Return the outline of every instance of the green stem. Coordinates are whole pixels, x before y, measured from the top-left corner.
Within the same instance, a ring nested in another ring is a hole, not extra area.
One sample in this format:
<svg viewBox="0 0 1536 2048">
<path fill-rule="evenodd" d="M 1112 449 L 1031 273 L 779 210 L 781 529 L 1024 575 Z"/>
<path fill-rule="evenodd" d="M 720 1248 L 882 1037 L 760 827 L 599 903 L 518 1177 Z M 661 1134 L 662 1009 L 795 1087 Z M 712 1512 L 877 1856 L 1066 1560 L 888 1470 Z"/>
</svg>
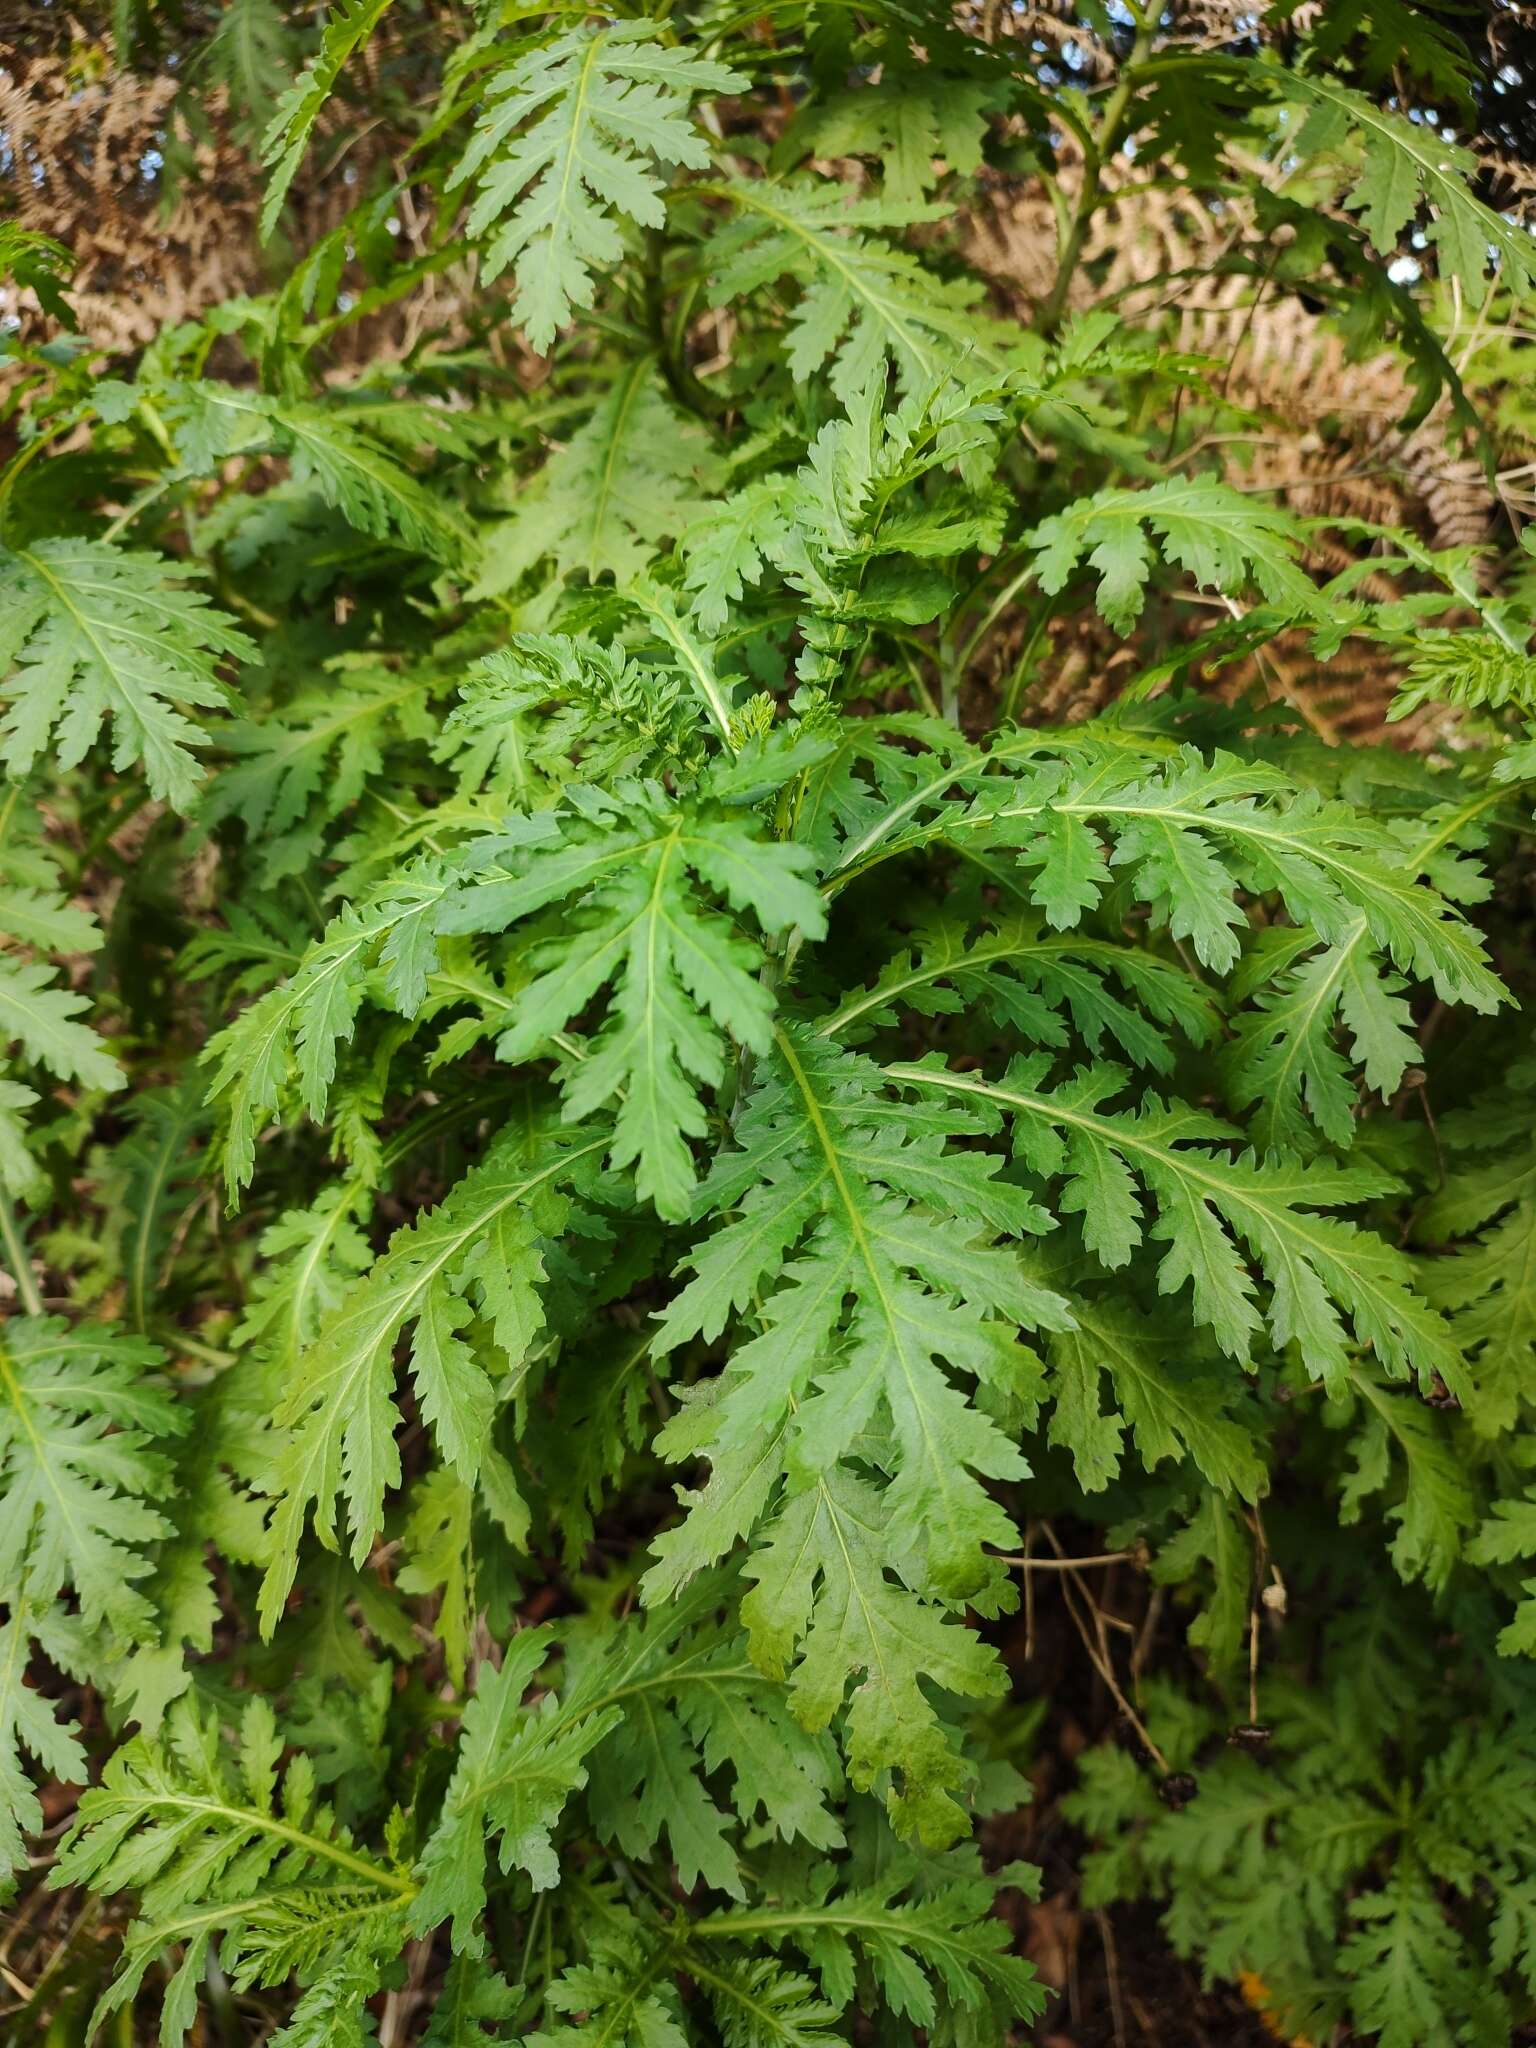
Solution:
<svg viewBox="0 0 1536 2048">
<path fill-rule="evenodd" d="M 963 672 L 987 635 L 1021 590 L 1033 579 L 1038 562 L 1031 553 L 990 602 L 980 621 L 967 637 L 958 657 L 958 666 Z"/>
<path fill-rule="evenodd" d="M 1051 616 L 1051 608 L 1046 604 L 1041 609 L 1016 660 L 1002 695 L 999 708 L 999 724 L 1006 724 L 1016 716 L 1018 697 Z"/>
<path fill-rule="evenodd" d="M 0 1242 L 16 1283 L 18 1296 L 25 1314 L 39 1317 L 43 1312 L 43 1301 L 31 1268 L 18 1218 L 4 1189 L 0 1187 Z"/>
<path fill-rule="evenodd" d="M 167 474 L 158 476 L 132 499 L 104 530 L 101 537 L 105 541 L 114 543 L 135 519 L 169 488 L 174 479 Z"/>
<path fill-rule="evenodd" d="M 646 325 L 658 366 L 671 394 L 677 403 L 709 424 L 718 419 L 722 409 L 717 399 L 693 372 L 686 359 L 686 311 L 680 307 L 678 318 L 668 323 L 663 268 L 667 244 L 661 232 L 653 229 L 647 237 L 643 284 Z"/>
<path fill-rule="evenodd" d="M 1123 137 L 1138 70 L 1150 54 L 1162 0 L 1149 0 L 1139 9 L 1131 2 L 1136 24 L 1132 47 L 1108 101 L 1096 136 L 1086 148 L 1083 180 L 1060 251 L 1056 275 L 1050 291 L 1038 310 L 1037 325 L 1043 334 L 1054 334 L 1062 322 L 1070 287 L 1085 246 L 1091 223 L 1102 193 L 1102 170 Z"/>
<path fill-rule="evenodd" d="M 956 729 L 960 730 L 959 699 L 959 669 L 951 660 L 945 660 L 941 674 L 941 713 L 944 720 Z"/>
</svg>

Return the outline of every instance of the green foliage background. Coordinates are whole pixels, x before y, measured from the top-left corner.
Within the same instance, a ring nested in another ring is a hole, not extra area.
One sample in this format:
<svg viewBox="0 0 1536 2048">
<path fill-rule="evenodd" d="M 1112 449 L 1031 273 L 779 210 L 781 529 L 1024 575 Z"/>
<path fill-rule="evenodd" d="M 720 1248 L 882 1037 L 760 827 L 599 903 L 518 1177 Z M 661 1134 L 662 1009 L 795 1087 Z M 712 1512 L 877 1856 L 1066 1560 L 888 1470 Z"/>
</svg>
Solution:
<svg viewBox="0 0 1536 2048">
<path fill-rule="evenodd" d="M 184 192 L 210 121 L 263 161 L 271 282 L 125 349 L 91 336 L 35 198 L 0 230 L 11 298 L 0 497 L 0 1848 L 21 1927 L 62 1888 L 102 1932 L 5 1981 L 16 2038 L 664 2048 L 1025 2040 L 1051 1996 L 1015 1941 L 1039 1873 L 1009 1855 L 1041 1720 L 1016 1648 L 1020 1603 L 1058 1602 L 1125 1738 L 1086 1752 L 1064 1810 L 1084 1837 L 1083 1903 L 1155 1899 L 1173 1946 L 1314 2040 L 1505 2044 L 1536 2001 L 1536 1500 L 1536 1066 L 1528 1031 L 1536 584 L 1512 464 L 1536 243 L 1467 140 L 1489 86 L 1458 16 L 1387 0 L 1257 18 L 1109 0 L 1077 9 L 1072 43 L 919 0 L 725 2 L 631 13 L 356 0 L 332 13 L 245 0 L 220 9 L 120 8 L 109 61 L 178 69 L 164 174 Z M 1104 214 L 1146 191 L 1232 224 L 1207 273 L 1249 311 L 1292 298 L 1402 384 L 1402 426 L 1494 479 L 1502 514 L 1475 545 L 1335 506 L 1306 515 L 1244 470 L 1266 422 L 1176 327 L 1179 290 L 1126 315 L 1094 249 Z M 1014 179 L 1049 197 L 1052 237 L 1031 302 L 990 289 L 967 237 L 988 194 Z M 1313 708 L 1332 664 L 1387 678 L 1388 726 L 1338 745 Z M 394 139 L 314 240 L 293 211 L 363 121 Z M 1119 1558 L 1150 1595 L 1143 1628 L 1105 1615 L 1086 1556 Z M 466 281 L 452 325 L 386 326 L 454 265 Z M 1048 709 L 1064 647 L 1109 682 Z"/>
</svg>

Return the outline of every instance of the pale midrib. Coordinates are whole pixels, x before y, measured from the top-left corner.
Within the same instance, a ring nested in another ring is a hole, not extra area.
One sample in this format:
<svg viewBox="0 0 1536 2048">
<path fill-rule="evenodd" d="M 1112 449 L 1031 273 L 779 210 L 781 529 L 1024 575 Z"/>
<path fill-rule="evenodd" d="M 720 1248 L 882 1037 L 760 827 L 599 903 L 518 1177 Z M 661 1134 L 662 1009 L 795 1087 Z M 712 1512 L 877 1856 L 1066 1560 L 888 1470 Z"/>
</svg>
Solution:
<svg viewBox="0 0 1536 2048">
<path fill-rule="evenodd" d="M 1072 1111 L 1042 1098 L 990 1084 L 972 1082 L 966 1076 L 895 1064 L 885 1070 L 892 1080 L 970 1094 L 1014 1106 L 1047 1122 L 1077 1127 L 1115 1152 L 1139 1154 L 1215 1197 L 1217 1207 L 1238 1207 L 1263 1218 L 1272 1229 L 1281 1229 L 1321 1260 L 1337 1261 L 1339 1253 L 1304 1230 L 1304 1220 L 1327 1220 L 1306 1217 L 1283 1203 L 1267 1204 L 1258 1196 L 1192 1164 L 1204 1154 L 1183 1152 L 1136 1137 L 1107 1120 Z M 1352 1276 L 1362 1292 L 1368 1291 L 1365 1277 L 1357 1269 Z"/>
<path fill-rule="evenodd" d="M 905 1346 L 898 1336 L 898 1319 L 886 1293 L 875 1254 L 842 1169 L 833 1138 L 807 1077 L 786 1034 L 775 1028 L 775 1041 L 797 1087 L 827 1164 L 889 1334 L 891 1352 L 899 1364 L 922 1435 L 928 1463 L 935 1475 L 943 1472 L 943 1464 L 930 1432 L 926 1408 L 915 1385 Z M 843 1544 L 851 1584 L 854 1580 L 851 1557 Z M 952 1537 L 959 1542 L 958 1532 L 951 1529 Z M 940 1489 L 947 1502 L 948 1489 Z M 871 1640 L 877 1640 L 871 1627 Z"/>
<path fill-rule="evenodd" d="M 841 277 L 851 296 L 866 306 L 932 376 L 938 374 L 943 364 L 936 346 L 924 344 L 920 334 L 902 314 L 898 302 L 875 291 L 859 273 L 839 255 L 830 228 L 824 237 L 759 196 L 755 186 L 726 188 L 726 197 L 774 222 L 782 230 L 814 251 L 818 259 Z M 972 341 L 976 355 L 997 365 L 1003 361 L 991 347 Z"/>
<path fill-rule="evenodd" d="M 1038 938 L 984 943 L 967 952 L 958 952 L 946 960 L 928 963 L 895 980 L 872 987 L 855 1002 L 844 1005 L 815 1028 L 817 1037 L 828 1037 L 840 1032 L 861 1016 L 892 1001 L 909 990 L 995 964 L 1043 956 L 1058 956 L 1068 961 L 1097 952 L 1113 955 L 1120 950 L 1092 940 L 1074 941 Z"/>
<path fill-rule="evenodd" d="M 716 682 L 699 658 L 696 650 L 665 607 L 648 601 L 643 588 L 635 587 L 630 593 L 686 663 L 697 691 L 709 716 L 732 752 L 737 750 L 731 736 L 729 714 Z"/>
<path fill-rule="evenodd" d="M 39 577 L 48 584 L 58 605 L 73 621 L 89 645 L 117 700 L 136 716 L 142 716 L 142 707 L 137 706 L 124 687 L 106 646 L 97 635 L 89 615 L 71 600 L 68 588 L 52 571 L 44 559 L 28 551 L 23 557 Z M 137 645 L 150 655 L 161 653 L 161 644 L 155 634 L 127 623 L 118 623 L 114 629 L 118 638 Z M 124 593 L 114 585 L 93 584 L 83 577 L 76 577 L 75 589 L 93 592 L 109 601 L 120 601 Z"/>
<path fill-rule="evenodd" d="M 385 1889 L 408 1895 L 416 1890 L 412 1880 L 387 1871 L 340 1846 L 315 1837 L 272 1816 L 189 1795 L 162 1793 L 148 1797 L 124 1800 L 124 1804 L 140 1811 L 170 1810 L 174 1812 L 205 1814 L 209 1819 L 232 1823 L 244 1831 L 266 1833 L 315 1857 L 332 1862 Z"/>
<path fill-rule="evenodd" d="M 688 1932 L 688 1939 L 739 1939 L 751 1935 L 820 1927 L 868 1934 L 882 1941 L 900 1940 L 905 1929 L 894 1911 L 888 1919 L 827 1909 L 808 1908 L 802 1912 L 751 1911 L 713 1916 L 693 1923 Z M 915 1949 L 944 1950 L 974 1964 L 977 1952 L 942 1929 L 926 1926 L 911 1930 L 908 1945 Z"/>
<path fill-rule="evenodd" d="M 614 483 L 630 414 L 651 367 L 651 358 L 643 355 L 631 365 L 619 397 L 588 522 L 588 559 L 585 565 L 588 575 L 595 579 L 601 572 L 606 558 L 600 540 L 608 521 L 608 509 L 614 494 Z"/>
<path fill-rule="evenodd" d="M 607 1139 L 600 1139 L 558 1157 L 551 1165 L 502 1193 L 491 1206 L 476 1213 L 472 1220 L 459 1229 L 427 1263 L 413 1270 L 405 1287 L 391 1290 L 384 1307 L 379 1310 L 378 1321 L 396 1332 L 414 1313 L 413 1304 L 428 1292 L 444 1266 L 458 1256 L 467 1244 L 486 1230 L 505 1209 L 526 1200 L 537 1188 L 589 1156 L 603 1150 Z M 376 1335 L 366 1349 L 370 1359 L 383 1338 Z M 346 1321 L 348 1311 L 342 1308 L 333 1329 Z M 368 1291 L 369 1279 L 360 1283 L 360 1291 Z"/>
<path fill-rule="evenodd" d="M 85 1540 L 67 1498 L 55 1481 L 46 1446 L 33 1421 L 25 1390 L 13 1368 L 10 1350 L 0 1339 L 0 1383 L 19 1419 L 20 1425 L 30 1441 L 36 1466 L 70 1531 L 73 1554 L 77 1559 L 83 1556 Z"/>
<path fill-rule="evenodd" d="M 392 692 L 370 697 L 350 710 L 318 724 L 299 727 L 280 728 L 286 743 L 270 751 L 264 758 L 268 763 L 277 762 L 287 763 L 318 743 L 328 742 L 350 726 L 371 720 L 405 699 L 422 693 L 427 686 L 425 681 L 416 681 Z"/>
<path fill-rule="evenodd" d="M 326 1255 L 340 1230 L 352 1218 L 352 1200 L 348 1198 L 338 1200 L 321 1233 L 309 1244 L 298 1266 L 296 1282 L 292 1291 L 287 1319 L 289 1333 L 288 1356 L 295 1360 L 303 1342 L 303 1323 L 308 1294 Z"/>
<path fill-rule="evenodd" d="M 157 1152 L 147 1188 L 141 1197 L 139 1214 L 135 1225 L 130 1265 L 132 1274 L 131 1293 L 136 1328 L 142 1332 L 148 1327 L 149 1263 L 154 1229 L 162 1196 L 172 1181 L 175 1162 L 187 1131 L 186 1125 L 174 1124 L 166 1131 Z"/>
<path fill-rule="evenodd" d="M 754 1665 L 743 1665 L 702 1673 L 661 1672 L 646 1678 L 632 1680 L 596 1698 L 563 1707 L 555 1719 L 552 1736 L 575 1727 L 623 1701 L 659 1691 L 676 1693 L 688 1686 L 712 1687 L 729 1683 L 772 1684 Z M 535 1759 L 521 1758 L 516 1767 L 474 1781 L 474 1798 L 482 1804 L 510 1784 L 551 1775 L 548 1765 L 540 1769 Z M 522 1711 L 518 1702 L 512 1702 L 512 1711 Z"/>
<path fill-rule="evenodd" d="M 1288 1100 L 1294 1075 L 1304 1063 L 1309 1034 L 1320 1013 L 1331 1011 L 1338 996 L 1345 973 L 1355 951 L 1369 933 L 1365 920 L 1361 918 L 1351 933 L 1336 948 L 1330 970 L 1314 991 L 1295 1028 L 1286 1032 L 1282 1058 L 1274 1086 L 1267 1091 L 1272 1107 L 1278 1110 Z"/>
<path fill-rule="evenodd" d="M 23 1020 L 30 1019 L 36 1042 L 42 1044 L 55 1034 L 70 1031 L 83 1032 L 90 1038 L 103 1059 L 113 1061 L 114 1057 L 106 1048 L 106 1041 L 75 1017 L 50 1017 L 40 1000 L 46 996 L 68 995 L 69 991 L 45 983 L 33 991 L 22 990 L 20 983 L 7 978 L 3 987 L 3 1007 L 16 1012 Z M 18 1030 L 14 1035 L 22 1039 L 25 1035 Z"/>
</svg>

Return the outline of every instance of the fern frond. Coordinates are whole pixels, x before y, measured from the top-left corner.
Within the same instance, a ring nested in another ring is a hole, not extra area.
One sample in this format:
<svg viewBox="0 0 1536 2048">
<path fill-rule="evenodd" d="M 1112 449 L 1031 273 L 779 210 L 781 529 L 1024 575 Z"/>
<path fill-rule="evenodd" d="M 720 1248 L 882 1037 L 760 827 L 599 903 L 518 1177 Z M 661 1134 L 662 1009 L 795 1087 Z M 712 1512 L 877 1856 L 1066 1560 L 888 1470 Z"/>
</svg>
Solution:
<svg viewBox="0 0 1536 2048">
<path fill-rule="evenodd" d="M 1401 687 L 1387 712 L 1390 719 L 1400 720 L 1431 702 L 1447 704 L 1459 709 L 1517 710 L 1528 717 L 1536 717 L 1536 657 L 1508 644 L 1492 632 L 1465 632 L 1420 635 Z"/>
</svg>

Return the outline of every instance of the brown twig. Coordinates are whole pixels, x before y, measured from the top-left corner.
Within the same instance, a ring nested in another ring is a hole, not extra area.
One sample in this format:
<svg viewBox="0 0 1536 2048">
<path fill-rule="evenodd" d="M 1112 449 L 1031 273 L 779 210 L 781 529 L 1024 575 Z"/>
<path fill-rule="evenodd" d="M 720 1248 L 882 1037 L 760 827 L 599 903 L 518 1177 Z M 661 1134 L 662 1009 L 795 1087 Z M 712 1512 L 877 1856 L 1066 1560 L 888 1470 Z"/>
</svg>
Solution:
<svg viewBox="0 0 1536 2048">
<path fill-rule="evenodd" d="M 1042 1525 L 1048 1541 L 1065 1561 L 1065 1574 L 1062 1582 L 1067 1608 L 1091 1661 L 1120 1709 L 1163 1774 L 1169 1775 L 1171 1766 L 1119 1684 L 1109 1655 L 1103 1617 L 1082 1584 L 1075 1560 L 1067 1560 L 1049 1523 Z M 1091 1630 L 1078 1608 L 1079 1598 L 1098 1619 L 1098 1628 Z"/>
<path fill-rule="evenodd" d="M 1125 2048 L 1126 2041 L 1116 1945 L 1108 1915 L 1100 1908 L 1095 1915 L 1105 1960 L 1106 1978 L 1114 2040 L 1117 2048 Z"/>
</svg>

